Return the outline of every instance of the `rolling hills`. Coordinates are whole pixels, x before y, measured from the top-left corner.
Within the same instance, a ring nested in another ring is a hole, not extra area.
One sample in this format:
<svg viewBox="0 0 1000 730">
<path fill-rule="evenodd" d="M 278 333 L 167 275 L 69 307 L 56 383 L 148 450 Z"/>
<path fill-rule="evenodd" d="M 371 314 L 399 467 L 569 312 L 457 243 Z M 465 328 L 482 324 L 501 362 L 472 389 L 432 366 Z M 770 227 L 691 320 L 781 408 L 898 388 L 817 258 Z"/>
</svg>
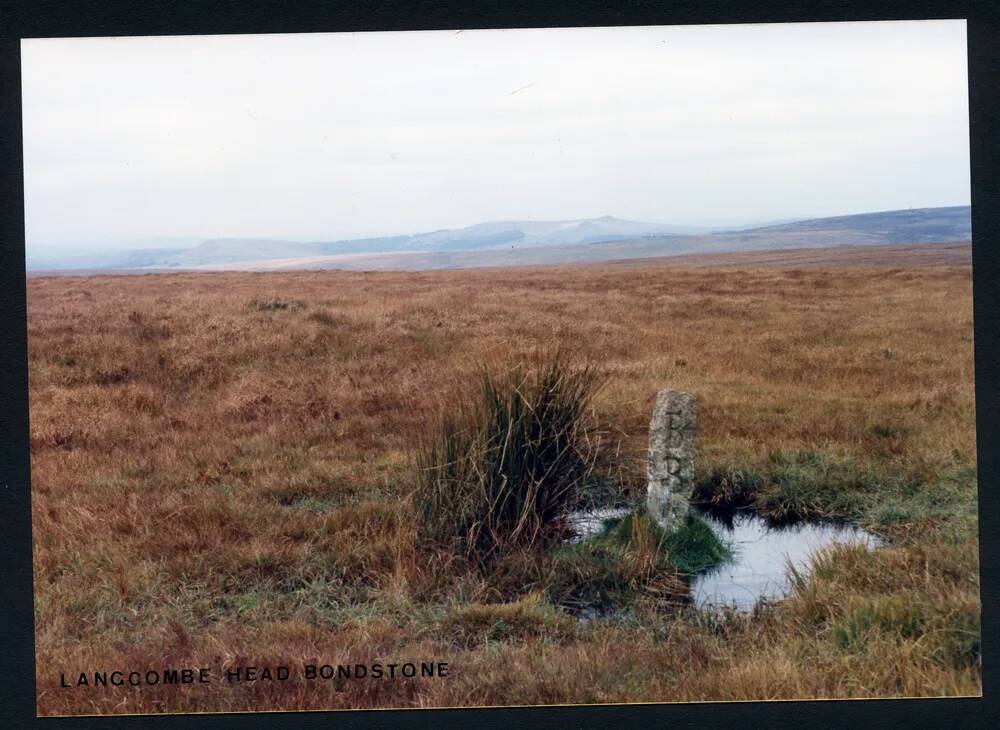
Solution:
<svg viewBox="0 0 1000 730">
<path fill-rule="evenodd" d="M 611 216 L 567 221 L 494 221 L 466 227 L 409 235 L 324 242 L 308 242 L 266 238 L 223 238 L 207 240 L 192 248 L 129 251 L 110 258 L 80 258 L 58 265 L 32 266 L 29 259 L 29 269 L 80 269 L 116 271 L 155 270 L 275 270 L 331 268 L 355 270 L 421 270 L 501 266 L 587 263 L 681 255 L 826 247 L 940 243 L 971 240 L 971 210 L 969 205 L 889 211 L 794 221 L 743 229 L 711 231 L 665 224 L 630 221 Z"/>
</svg>

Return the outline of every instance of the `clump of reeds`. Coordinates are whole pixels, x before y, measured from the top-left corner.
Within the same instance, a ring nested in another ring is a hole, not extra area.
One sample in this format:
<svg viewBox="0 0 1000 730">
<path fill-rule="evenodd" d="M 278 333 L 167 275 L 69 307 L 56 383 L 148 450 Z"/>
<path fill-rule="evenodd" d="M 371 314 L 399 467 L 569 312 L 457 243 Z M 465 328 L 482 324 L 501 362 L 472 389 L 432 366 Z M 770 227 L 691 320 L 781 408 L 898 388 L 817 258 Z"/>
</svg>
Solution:
<svg viewBox="0 0 1000 730">
<path fill-rule="evenodd" d="M 306 304 L 300 300 L 276 298 L 252 298 L 246 304 L 246 309 L 250 311 L 270 312 L 274 311 L 293 310 L 305 309 Z"/>
<path fill-rule="evenodd" d="M 534 367 L 522 362 L 503 368 L 482 368 L 473 402 L 458 405 L 443 420 L 439 432 L 423 444 L 414 498 L 423 538 L 448 547 L 484 569 L 509 550 L 542 547 L 564 536 L 564 515 L 593 475 L 600 456 L 601 438 L 590 406 L 603 381 L 594 366 L 574 366 L 564 352 L 543 355 Z"/>
</svg>

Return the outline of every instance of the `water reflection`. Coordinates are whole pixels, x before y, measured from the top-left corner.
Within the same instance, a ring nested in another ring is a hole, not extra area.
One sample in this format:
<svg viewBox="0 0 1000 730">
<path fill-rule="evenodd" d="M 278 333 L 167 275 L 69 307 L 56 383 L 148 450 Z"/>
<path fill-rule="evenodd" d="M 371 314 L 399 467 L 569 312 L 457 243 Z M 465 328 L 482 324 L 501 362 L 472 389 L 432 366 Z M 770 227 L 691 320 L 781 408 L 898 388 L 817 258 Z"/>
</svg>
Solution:
<svg viewBox="0 0 1000 730">
<path fill-rule="evenodd" d="M 807 574 L 813 554 L 833 544 L 862 545 L 874 549 L 885 543 L 877 536 L 853 525 L 828 522 L 799 522 L 791 524 L 775 524 L 752 512 L 746 511 L 725 515 L 701 513 L 702 517 L 720 538 L 732 547 L 735 555 L 731 561 L 707 573 L 693 577 L 691 584 L 691 597 L 697 607 L 708 610 L 727 607 L 749 612 L 760 599 L 775 600 L 787 596 L 792 588 L 787 568 L 791 564 L 802 574 Z"/>
<path fill-rule="evenodd" d="M 569 540 L 570 543 L 577 543 L 584 539 L 595 536 L 603 532 L 608 521 L 626 516 L 631 510 L 626 507 L 607 507 L 589 510 L 572 512 L 566 517 L 572 536 Z"/>
<path fill-rule="evenodd" d="M 886 544 L 880 537 L 853 525 L 827 521 L 815 522 L 775 523 L 751 511 L 715 512 L 696 510 L 698 514 L 733 552 L 733 558 L 717 568 L 691 578 L 690 587 L 692 601 L 698 608 L 711 611 L 727 608 L 742 612 L 751 611 L 759 600 L 773 601 L 788 596 L 792 588 L 788 568 L 791 564 L 802 575 L 808 575 L 812 557 L 816 552 L 834 544 L 861 545 L 874 549 Z M 623 507 L 609 507 L 569 513 L 568 521 L 572 536 L 568 542 L 574 543 L 601 534 L 609 521 L 629 515 L 630 509 Z"/>
</svg>

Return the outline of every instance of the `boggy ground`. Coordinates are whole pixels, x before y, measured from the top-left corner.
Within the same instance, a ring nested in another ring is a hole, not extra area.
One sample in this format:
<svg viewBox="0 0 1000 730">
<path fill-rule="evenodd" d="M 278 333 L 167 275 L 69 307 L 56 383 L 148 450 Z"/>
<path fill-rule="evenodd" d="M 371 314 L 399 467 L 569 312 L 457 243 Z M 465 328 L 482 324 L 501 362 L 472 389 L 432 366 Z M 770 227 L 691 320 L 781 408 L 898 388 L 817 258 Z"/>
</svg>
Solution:
<svg viewBox="0 0 1000 730">
<path fill-rule="evenodd" d="M 40 714 L 203 711 L 895 696 L 977 695 L 981 687 L 972 340 L 971 269 L 966 265 L 854 266 L 846 250 L 819 266 L 743 268 L 648 264 L 416 273 L 297 272 L 31 278 L 28 288 L 38 706 Z M 579 623 L 534 590 L 498 606 L 477 580 L 456 575 L 444 591 L 428 592 L 429 568 L 404 497 L 411 490 L 413 450 L 485 358 L 504 359 L 561 343 L 597 363 L 610 380 L 595 406 L 622 434 L 621 464 L 639 484 L 652 396 L 663 386 L 692 391 L 699 397 L 698 494 L 706 502 L 751 504 L 776 515 L 846 515 L 890 538 L 892 546 L 874 553 L 845 548 L 820 557 L 812 578 L 790 599 L 748 616 L 704 616 L 643 601 L 619 619 Z M 302 680 L 302 665 L 417 661 L 449 662 L 448 678 Z M 208 667 L 214 682 L 184 686 L 61 688 L 81 672 Z M 289 681 L 229 684 L 220 680 L 225 667 L 290 666 Z"/>
</svg>

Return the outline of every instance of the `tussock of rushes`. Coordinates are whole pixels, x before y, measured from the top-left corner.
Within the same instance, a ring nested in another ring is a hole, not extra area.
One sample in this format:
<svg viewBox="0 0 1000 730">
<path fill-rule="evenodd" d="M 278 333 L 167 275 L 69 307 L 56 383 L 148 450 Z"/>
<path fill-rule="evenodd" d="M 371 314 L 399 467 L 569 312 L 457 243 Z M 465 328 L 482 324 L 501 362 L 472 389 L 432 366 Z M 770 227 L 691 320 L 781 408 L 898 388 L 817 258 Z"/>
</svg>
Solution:
<svg viewBox="0 0 1000 730">
<path fill-rule="evenodd" d="M 439 436 L 425 445 L 419 464 L 418 482 L 414 497 L 420 520 L 422 536 L 433 542 L 448 545 L 484 569 L 509 550 L 547 545 L 562 535 L 562 519 L 570 505 L 577 501 L 584 483 L 593 476 L 601 441 L 591 410 L 591 402 L 602 381 L 592 366 L 573 367 L 563 352 L 543 356 L 535 368 L 519 363 L 505 369 L 485 369 L 480 373 L 478 398 L 472 405 L 444 417 Z"/>
</svg>

